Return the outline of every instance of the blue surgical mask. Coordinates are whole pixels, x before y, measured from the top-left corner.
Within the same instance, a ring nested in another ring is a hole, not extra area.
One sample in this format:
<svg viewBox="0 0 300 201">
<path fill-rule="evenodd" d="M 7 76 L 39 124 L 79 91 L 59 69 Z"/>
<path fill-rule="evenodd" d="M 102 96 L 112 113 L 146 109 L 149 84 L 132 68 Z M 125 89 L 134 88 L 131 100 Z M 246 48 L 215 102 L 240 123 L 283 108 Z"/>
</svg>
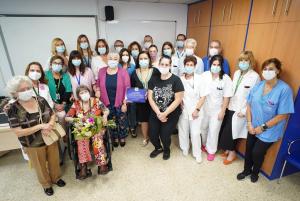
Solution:
<svg viewBox="0 0 300 201">
<path fill-rule="evenodd" d="M 108 63 L 109 68 L 116 68 L 118 65 L 118 61 L 116 60 L 108 60 L 107 65 Z"/>
<path fill-rule="evenodd" d="M 176 44 L 177 48 L 183 48 L 184 46 L 184 41 L 177 41 Z"/>
<path fill-rule="evenodd" d="M 60 64 L 52 64 L 52 69 L 53 71 L 58 73 L 59 72 L 62 70 L 62 65 Z"/>
<path fill-rule="evenodd" d="M 184 71 L 186 74 L 190 74 L 189 75 L 194 73 L 194 67 L 190 66 L 185 66 Z"/>
<path fill-rule="evenodd" d="M 142 59 L 144 60 L 139 60 L 139 64 L 141 68 L 145 68 L 149 67 L 149 59 Z"/>
<path fill-rule="evenodd" d="M 63 45 L 59 46 L 56 46 L 56 49 L 57 53 L 64 53 L 65 51 L 65 46 Z"/>
<path fill-rule="evenodd" d="M 89 46 L 87 42 L 82 42 L 81 44 L 80 42 L 80 47 L 83 49 L 87 49 Z"/>
<path fill-rule="evenodd" d="M 212 73 L 216 74 L 220 72 L 221 71 L 221 67 L 220 66 L 216 66 L 212 65 L 210 70 L 211 70 Z"/>
<path fill-rule="evenodd" d="M 241 70 L 244 71 L 249 69 L 250 65 L 248 61 L 240 61 L 238 65 Z"/>
<path fill-rule="evenodd" d="M 164 49 L 163 52 L 164 55 L 171 57 L 172 55 L 172 50 L 170 49 Z"/>
<path fill-rule="evenodd" d="M 131 54 L 134 58 L 137 58 L 139 54 L 139 50 L 133 50 L 132 49 Z"/>
<path fill-rule="evenodd" d="M 77 67 L 79 67 L 81 63 L 81 60 L 79 59 L 72 59 L 72 64 Z"/>
<path fill-rule="evenodd" d="M 100 47 L 99 46 L 98 51 L 100 55 L 104 55 L 106 52 L 106 48 L 104 47 Z"/>
</svg>

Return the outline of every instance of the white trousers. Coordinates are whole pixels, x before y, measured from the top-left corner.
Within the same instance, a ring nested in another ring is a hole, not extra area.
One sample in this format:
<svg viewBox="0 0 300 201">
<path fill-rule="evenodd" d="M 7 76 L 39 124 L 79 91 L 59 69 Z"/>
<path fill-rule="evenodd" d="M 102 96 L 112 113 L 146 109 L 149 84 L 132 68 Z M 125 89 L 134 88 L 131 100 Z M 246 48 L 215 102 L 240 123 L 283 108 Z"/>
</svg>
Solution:
<svg viewBox="0 0 300 201">
<path fill-rule="evenodd" d="M 206 147 L 207 152 L 210 154 L 215 154 L 217 150 L 219 134 L 222 122 L 222 119 L 220 122 L 218 119 L 218 115 L 220 111 L 221 110 L 217 110 L 213 111 L 204 111 L 204 114 L 202 120 L 201 132 L 202 136 L 202 142 Z"/>
<path fill-rule="evenodd" d="M 186 118 L 184 118 L 182 114 L 179 119 L 178 126 L 178 131 L 180 148 L 184 151 L 188 152 L 190 143 L 189 136 L 190 136 L 192 147 L 192 153 L 194 157 L 201 157 L 201 119 L 199 116 L 198 118 L 194 120 L 190 120 Z"/>
</svg>

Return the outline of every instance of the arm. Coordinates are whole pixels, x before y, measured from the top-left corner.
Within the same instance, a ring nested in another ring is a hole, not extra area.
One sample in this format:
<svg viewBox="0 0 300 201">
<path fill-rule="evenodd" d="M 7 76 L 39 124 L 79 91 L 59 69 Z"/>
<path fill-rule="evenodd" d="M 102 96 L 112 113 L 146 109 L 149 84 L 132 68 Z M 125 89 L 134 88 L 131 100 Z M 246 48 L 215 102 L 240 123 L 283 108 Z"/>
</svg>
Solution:
<svg viewBox="0 0 300 201">
<path fill-rule="evenodd" d="M 182 101 L 184 94 L 183 90 L 182 92 L 179 92 L 175 93 L 175 98 L 173 102 L 169 106 L 164 113 L 164 114 L 166 117 L 171 113 L 179 106 Z"/>
<path fill-rule="evenodd" d="M 148 100 L 150 105 L 152 109 L 157 115 L 160 114 L 160 111 L 158 107 L 153 99 L 153 91 L 149 89 L 148 92 Z"/>
<path fill-rule="evenodd" d="M 246 117 L 247 121 L 247 127 L 250 134 L 255 135 L 255 131 L 252 125 L 252 119 L 251 106 L 247 103 Z"/>
<path fill-rule="evenodd" d="M 33 134 L 45 128 L 45 125 L 43 124 L 38 124 L 38 125 L 28 128 L 22 129 L 21 127 L 13 128 L 12 127 L 12 131 L 16 134 L 18 138 L 21 137 L 28 136 Z"/>
<path fill-rule="evenodd" d="M 289 118 L 287 117 L 290 115 L 286 114 L 281 114 L 277 115 L 270 120 L 265 123 L 266 124 L 268 128 L 270 128 L 276 125 L 280 122 Z M 259 126 L 254 129 L 255 130 L 255 134 L 259 134 L 265 131 L 263 130 L 262 126 Z"/>
<path fill-rule="evenodd" d="M 193 119 L 195 119 L 199 117 L 199 113 L 205 101 L 206 97 L 206 96 L 202 97 L 201 97 L 198 102 L 194 111 L 192 114 Z"/>
</svg>

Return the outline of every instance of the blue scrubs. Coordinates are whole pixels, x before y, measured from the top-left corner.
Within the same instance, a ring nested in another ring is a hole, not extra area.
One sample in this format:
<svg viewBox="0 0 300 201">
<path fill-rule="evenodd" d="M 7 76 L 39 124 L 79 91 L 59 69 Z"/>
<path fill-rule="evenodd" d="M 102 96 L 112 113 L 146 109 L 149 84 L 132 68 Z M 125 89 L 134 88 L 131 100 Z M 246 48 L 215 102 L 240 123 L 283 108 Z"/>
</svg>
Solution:
<svg viewBox="0 0 300 201">
<path fill-rule="evenodd" d="M 294 109 L 293 94 L 291 89 L 286 83 L 279 79 L 277 83 L 273 88 L 268 94 L 263 95 L 264 88 L 266 81 L 262 81 L 252 88 L 247 98 L 247 103 L 251 106 L 252 120 L 252 124 L 254 128 L 260 126 L 273 118 L 277 115 L 284 114 L 289 114 L 294 113 Z M 283 120 L 276 125 L 268 129 L 262 133 L 258 135 L 256 135 L 261 141 L 266 142 L 275 142 L 279 140 L 283 136 L 286 120 Z"/>
<path fill-rule="evenodd" d="M 225 73 L 226 74 L 230 76 L 230 69 L 228 61 L 224 58 L 223 64 L 223 68 Z M 207 56 L 205 57 L 203 57 L 202 60 L 204 64 L 204 71 L 208 71 L 210 70 L 209 61 L 209 57 Z"/>
</svg>

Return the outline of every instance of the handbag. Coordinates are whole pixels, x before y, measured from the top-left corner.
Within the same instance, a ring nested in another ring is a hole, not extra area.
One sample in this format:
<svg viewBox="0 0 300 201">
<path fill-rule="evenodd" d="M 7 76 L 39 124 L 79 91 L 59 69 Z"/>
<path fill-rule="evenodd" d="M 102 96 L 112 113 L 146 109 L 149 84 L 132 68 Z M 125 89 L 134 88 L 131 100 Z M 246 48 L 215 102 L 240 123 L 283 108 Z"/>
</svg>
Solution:
<svg viewBox="0 0 300 201">
<path fill-rule="evenodd" d="M 64 129 L 59 123 L 55 122 L 53 129 L 46 135 L 42 133 L 42 137 L 46 145 L 50 145 L 58 141 L 58 140 L 66 135 L 66 133 Z M 38 106 L 38 108 L 40 117 L 39 119 L 40 123 L 43 123 L 42 116 L 41 108 L 40 107 L 38 102 L 37 100 Z"/>
</svg>

